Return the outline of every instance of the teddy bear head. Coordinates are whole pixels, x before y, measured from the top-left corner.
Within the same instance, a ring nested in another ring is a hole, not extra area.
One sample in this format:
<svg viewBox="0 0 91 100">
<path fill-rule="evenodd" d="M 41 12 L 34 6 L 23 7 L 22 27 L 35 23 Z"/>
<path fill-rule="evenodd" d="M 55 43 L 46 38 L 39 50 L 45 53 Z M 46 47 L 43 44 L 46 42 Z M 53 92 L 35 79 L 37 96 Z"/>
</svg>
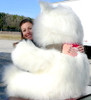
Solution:
<svg viewBox="0 0 91 100">
<path fill-rule="evenodd" d="M 57 44 L 61 43 L 59 44 L 68 43 L 75 43 L 82 44 L 83 38 L 83 30 L 82 25 L 79 18 L 78 17 L 70 7 L 64 6 L 63 5 L 53 6 L 53 4 L 51 3 L 44 2 L 40 2 L 41 11 L 40 13 L 34 21 L 33 30 L 33 38 L 37 45 L 44 47 L 51 44 Z"/>
</svg>

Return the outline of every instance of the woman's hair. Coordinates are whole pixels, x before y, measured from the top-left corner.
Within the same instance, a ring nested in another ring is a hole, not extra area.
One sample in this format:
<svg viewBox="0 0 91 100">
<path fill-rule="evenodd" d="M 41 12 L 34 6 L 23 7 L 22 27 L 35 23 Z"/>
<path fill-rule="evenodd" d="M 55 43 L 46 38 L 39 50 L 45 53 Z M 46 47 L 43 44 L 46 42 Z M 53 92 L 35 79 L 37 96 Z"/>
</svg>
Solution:
<svg viewBox="0 0 91 100">
<path fill-rule="evenodd" d="M 33 26 L 33 20 L 31 19 L 23 19 L 20 23 L 19 25 L 21 33 L 21 39 L 24 39 L 23 34 L 21 28 L 22 24 L 26 23 L 27 22 L 31 23 Z"/>
</svg>

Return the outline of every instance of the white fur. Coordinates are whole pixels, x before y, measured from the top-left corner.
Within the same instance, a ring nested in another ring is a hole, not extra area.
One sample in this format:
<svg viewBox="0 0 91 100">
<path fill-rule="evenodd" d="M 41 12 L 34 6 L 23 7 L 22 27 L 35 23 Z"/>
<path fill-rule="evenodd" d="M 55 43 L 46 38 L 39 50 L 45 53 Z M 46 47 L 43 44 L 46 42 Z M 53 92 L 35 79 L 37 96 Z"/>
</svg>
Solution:
<svg viewBox="0 0 91 100">
<path fill-rule="evenodd" d="M 44 62 L 42 66 L 45 67 L 44 71 L 45 71 L 47 66 L 47 70 L 46 72 L 41 71 L 33 73 L 32 71 L 32 73 L 20 70 L 16 68 L 8 69 L 9 70 L 6 76 L 7 76 L 6 80 L 8 81 L 6 83 L 8 84 L 7 88 L 7 92 L 9 96 L 18 96 L 26 98 L 41 99 L 41 100 L 45 99 L 46 100 L 50 98 L 50 100 L 59 99 L 64 99 L 72 97 L 78 97 L 84 93 L 85 91 L 85 87 L 87 83 L 88 75 L 88 64 L 86 60 L 85 55 L 81 54 L 78 54 L 77 58 L 76 56 L 75 58 L 64 54 L 62 54 L 56 51 L 57 52 L 56 55 L 52 56 L 54 57 L 50 59 L 49 62 L 52 62 L 53 60 L 53 64 L 50 69 L 50 63 L 45 66 L 46 63 L 43 61 Z M 27 60 L 26 59 L 26 58 L 23 59 L 27 61 L 28 64 L 31 61 Z M 31 53 L 30 53 L 26 56 L 29 56 L 31 59 Z M 20 58 L 20 63 L 23 63 L 21 59 Z M 40 60 L 40 65 L 42 62 L 42 60 Z M 35 62 L 35 60 L 32 60 L 32 62 Z M 45 54 L 42 54 L 43 57 Z M 44 57 L 47 58 L 47 56 Z M 49 71 L 48 69 L 49 66 Z M 43 52 L 45 53 L 45 51 Z M 39 68 L 40 70 L 40 67 Z"/>
<path fill-rule="evenodd" d="M 65 7 L 61 5 L 57 7 L 50 7 L 53 5 L 49 6 L 51 5 L 46 5 L 47 7 L 45 8 L 45 6 L 44 4 L 42 8 L 44 8 L 38 17 L 35 19 L 33 27 L 33 34 L 34 32 L 33 37 L 34 41 L 40 46 L 44 46 L 44 47 L 49 44 L 62 43 L 77 43 L 82 44 L 83 38 L 83 31 L 81 23 L 79 19 L 72 10 L 71 8 L 67 7 Z"/>
<path fill-rule="evenodd" d="M 26 71 L 34 72 L 43 71 L 49 70 L 52 65 L 53 67 L 53 63 L 55 60 L 55 55 L 59 55 L 60 54 L 59 52 L 54 50 L 50 50 L 40 49 L 33 45 L 31 41 L 27 41 L 26 43 L 26 41 L 22 41 L 22 42 L 18 44 L 16 48 L 12 53 L 12 59 L 15 65 L 20 68 Z M 52 59 L 52 61 L 49 60 Z M 25 49 L 26 47 L 26 51 Z"/>
<path fill-rule="evenodd" d="M 12 59 L 14 63 L 14 65 L 10 65 L 12 66 L 6 69 L 4 76 L 4 80 L 7 85 L 7 93 L 9 96 L 13 96 L 17 97 L 17 96 L 25 98 L 33 99 L 46 100 L 61 100 L 65 99 L 78 97 L 82 95 L 85 91 L 86 86 L 87 86 L 89 75 L 89 65 L 88 61 L 87 56 L 83 53 L 78 52 L 78 56 L 74 57 L 64 54 L 59 51 L 55 49 L 52 49 L 48 50 L 44 48 L 39 48 L 34 45 L 31 41 L 26 41 L 22 40 L 16 47 L 12 53 Z M 82 43 L 83 37 L 83 33 L 81 24 L 79 18 L 75 15 L 73 11 L 63 6 L 55 8 L 51 7 L 48 6 L 47 8 L 42 10 L 42 12 L 39 16 L 35 21 L 34 26 L 34 30 L 33 37 L 35 41 L 40 46 L 45 47 L 46 45 L 60 43 Z"/>
</svg>

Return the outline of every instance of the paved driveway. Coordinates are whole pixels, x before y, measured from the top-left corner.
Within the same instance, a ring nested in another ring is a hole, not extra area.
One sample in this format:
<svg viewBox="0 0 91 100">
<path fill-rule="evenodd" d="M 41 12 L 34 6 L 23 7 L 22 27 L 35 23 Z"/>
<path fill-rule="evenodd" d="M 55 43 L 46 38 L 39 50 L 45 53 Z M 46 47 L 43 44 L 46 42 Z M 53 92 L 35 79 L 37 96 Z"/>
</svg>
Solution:
<svg viewBox="0 0 91 100">
<path fill-rule="evenodd" d="M 0 52 L 6 52 L 10 53 L 12 51 L 13 47 L 13 43 L 17 41 L 15 40 L 0 40 Z"/>
</svg>

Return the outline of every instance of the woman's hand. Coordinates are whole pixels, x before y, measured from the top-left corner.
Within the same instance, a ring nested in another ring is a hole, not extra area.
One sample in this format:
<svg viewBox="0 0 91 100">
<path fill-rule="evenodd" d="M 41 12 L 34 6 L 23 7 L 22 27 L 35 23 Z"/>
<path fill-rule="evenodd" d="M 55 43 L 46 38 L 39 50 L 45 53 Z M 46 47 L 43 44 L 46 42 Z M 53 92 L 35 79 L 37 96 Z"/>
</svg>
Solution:
<svg viewBox="0 0 91 100">
<path fill-rule="evenodd" d="M 84 52 L 84 47 L 81 45 L 77 47 L 79 52 L 84 53 L 85 51 Z"/>
<path fill-rule="evenodd" d="M 64 44 L 62 49 L 62 53 L 67 54 L 74 57 L 77 56 L 77 52 L 78 50 L 71 46 L 73 45 L 70 44 Z"/>
</svg>

